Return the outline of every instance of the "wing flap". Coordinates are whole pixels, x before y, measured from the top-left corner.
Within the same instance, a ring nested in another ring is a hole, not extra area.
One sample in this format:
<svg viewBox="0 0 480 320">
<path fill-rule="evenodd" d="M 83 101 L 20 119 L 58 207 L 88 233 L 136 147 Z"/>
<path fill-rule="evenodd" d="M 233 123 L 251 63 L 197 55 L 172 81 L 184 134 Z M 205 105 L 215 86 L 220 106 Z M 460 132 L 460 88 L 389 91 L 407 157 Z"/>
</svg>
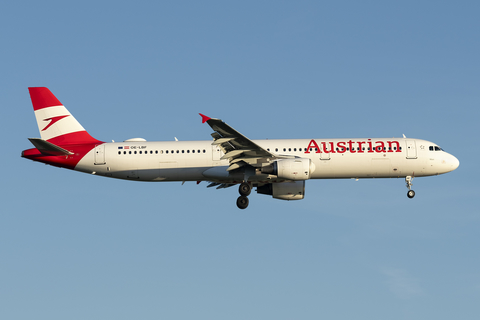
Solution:
<svg viewBox="0 0 480 320">
<path fill-rule="evenodd" d="M 231 171 L 242 167 L 248 164 L 242 161 L 241 162 L 231 163 L 229 167 L 228 169 L 227 167 L 227 171 Z"/>
<path fill-rule="evenodd" d="M 264 149 L 221 120 L 219 119 L 213 119 L 202 115 L 202 119 L 206 119 L 205 120 L 215 132 L 211 134 L 214 139 L 213 145 L 218 145 L 221 147 L 225 154 L 221 159 L 230 159 L 231 161 L 235 159 L 262 158 L 276 158 L 275 155 Z"/>
<path fill-rule="evenodd" d="M 222 144 L 226 142 L 228 142 L 235 139 L 236 138 L 230 137 L 228 138 L 219 138 L 212 143 L 212 145 L 218 145 Z"/>
</svg>

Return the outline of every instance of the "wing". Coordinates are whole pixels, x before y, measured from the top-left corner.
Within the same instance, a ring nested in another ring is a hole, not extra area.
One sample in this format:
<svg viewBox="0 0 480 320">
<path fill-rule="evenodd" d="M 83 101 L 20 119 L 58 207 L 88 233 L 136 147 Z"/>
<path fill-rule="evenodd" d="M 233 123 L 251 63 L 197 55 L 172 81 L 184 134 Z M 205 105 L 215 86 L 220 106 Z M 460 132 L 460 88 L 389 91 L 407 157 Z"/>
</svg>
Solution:
<svg viewBox="0 0 480 320">
<path fill-rule="evenodd" d="M 208 124 L 215 132 L 211 134 L 214 140 L 213 145 L 219 145 L 225 155 L 220 159 L 228 159 L 230 164 L 227 171 L 231 171 L 242 167 L 248 165 L 255 167 L 261 167 L 263 163 L 267 163 L 279 157 L 261 147 L 219 119 L 213 119 L 201 114 L 202 118 L 202 122 Z"/>
</svg>

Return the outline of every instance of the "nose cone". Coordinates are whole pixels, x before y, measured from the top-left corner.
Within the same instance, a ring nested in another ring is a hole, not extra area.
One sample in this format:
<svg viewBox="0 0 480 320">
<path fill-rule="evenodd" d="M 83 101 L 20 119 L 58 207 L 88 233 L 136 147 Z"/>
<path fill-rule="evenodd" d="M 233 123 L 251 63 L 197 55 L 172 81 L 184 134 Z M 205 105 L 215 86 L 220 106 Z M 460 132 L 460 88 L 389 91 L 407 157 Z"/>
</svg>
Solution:
<svg viewBox="0 0 480 320">
<path fill-rule="evenodd" d="M 459 160 L 454 156 L 449 154 L 449 156 L 446 160 L 446 163 L 449 168 L 449 171 L 452 171 L 458 168 L 459 164 Z"/>
<path fill-rule="evenodd" d="M 452 159 L 451 163 L 452 167 L 452 171 L 458 168 L 459 164 L 459 160 L 455 157 L 452 154 Z"/>
</svg>

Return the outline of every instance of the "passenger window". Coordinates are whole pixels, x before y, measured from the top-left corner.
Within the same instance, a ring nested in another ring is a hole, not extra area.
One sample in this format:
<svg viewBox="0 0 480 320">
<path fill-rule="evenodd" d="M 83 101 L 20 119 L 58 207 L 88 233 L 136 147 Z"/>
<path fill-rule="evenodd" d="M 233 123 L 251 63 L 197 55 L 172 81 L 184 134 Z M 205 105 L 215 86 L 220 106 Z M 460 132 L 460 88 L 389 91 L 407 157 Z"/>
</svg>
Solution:
<svg viewBox="0 0 480 320">
<path fill-rule="evenodd" d="M 121 153 L 121 151 L 118 151 L 119 156 Z"/>
<path fill-rule="evenodd" d="M 139 151 L 139 154 L 142 154 L 142 151 Z"/>
</svg>

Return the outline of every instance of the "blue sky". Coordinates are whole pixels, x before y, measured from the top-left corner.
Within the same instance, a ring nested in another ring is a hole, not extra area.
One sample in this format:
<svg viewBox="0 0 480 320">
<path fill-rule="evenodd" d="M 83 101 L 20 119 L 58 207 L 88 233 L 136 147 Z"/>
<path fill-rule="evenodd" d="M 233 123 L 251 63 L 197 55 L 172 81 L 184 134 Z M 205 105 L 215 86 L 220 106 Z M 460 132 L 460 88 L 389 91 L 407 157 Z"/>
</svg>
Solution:
<svg viewBox="0 0 480 320">
<path fill-rule="evenodd" d="M 5 319 L 375 319 L 477 319 L 480 309 L 479 209 L 478 124 L 480 119 L 479 4 L 474 1 L 405 1 L 398 3 L 379 1 L 244 1 L 240 2 L 220 1 L 82 1 L 18 1 L 3 4 L 0 11 L 2 108 L 4 149 L 0 223 L 0 318 Z M 206 189 L 206 183 L 138 183 L 103 178 L 47 166 L 20 158 L 20 151 L 32 147 L 26 138 L 39 136 L 28 92 L 28 86 L 47 86 L 95 138 L 106 141 L 142 137 L 148 140 L 209 140 L 211 129 L 202 123 L 198 112 L 224 120 L 249 138 L 335 138 L 408 136 L 433 141 L 460 159 L 460 167 L 449 175 L 414 179 L 415 199 L 408 200 L 403 179 L 307 181 L 306 199 L 289 203 L 253 193 L 248 210 L 236 209 L 237 190 Z"/>
</svg>

